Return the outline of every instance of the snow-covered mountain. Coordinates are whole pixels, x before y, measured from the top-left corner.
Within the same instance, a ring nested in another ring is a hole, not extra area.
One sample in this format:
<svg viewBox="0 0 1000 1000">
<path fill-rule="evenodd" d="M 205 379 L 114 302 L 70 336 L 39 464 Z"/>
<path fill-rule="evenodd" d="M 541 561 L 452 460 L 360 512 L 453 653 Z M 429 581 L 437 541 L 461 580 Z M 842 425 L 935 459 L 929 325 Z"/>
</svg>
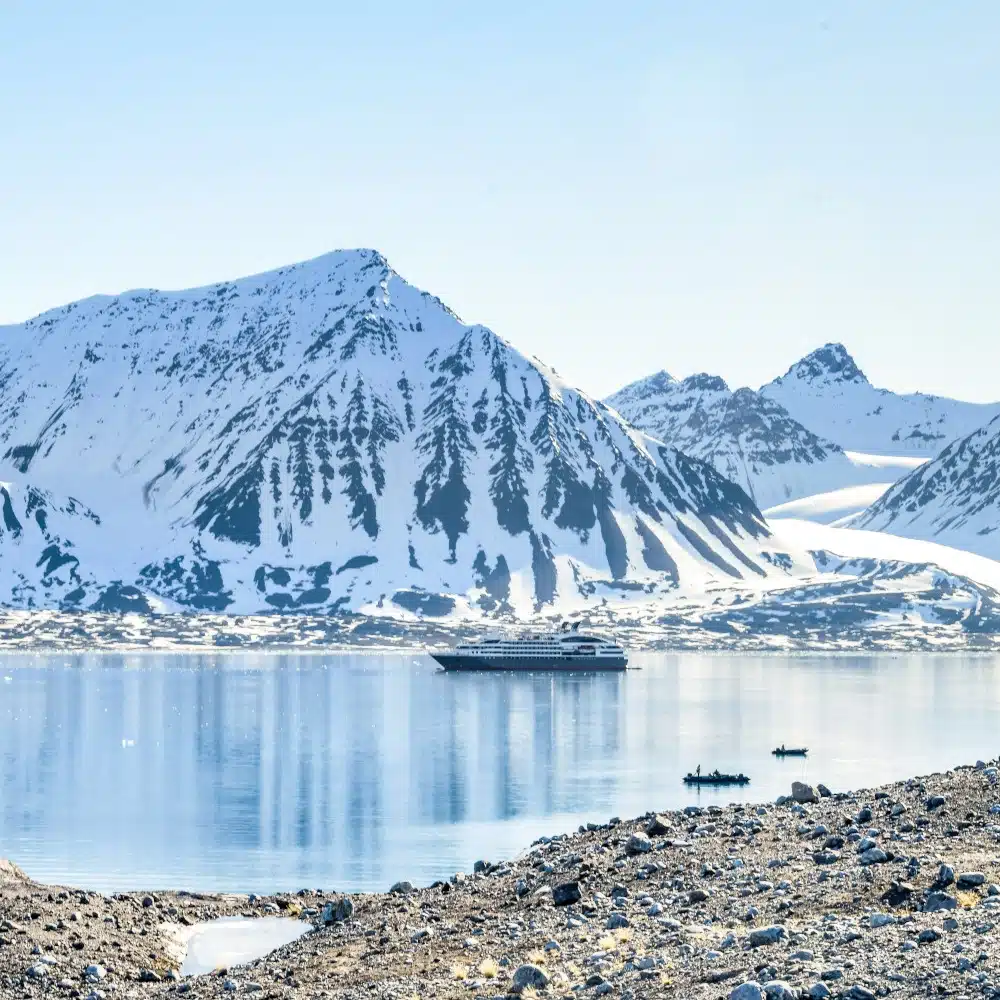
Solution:
<svg viewBox="0 0 1000 1000">
<path fill-rule="evenodd" d="M 967 435 L 1000 414 L 1000 403 L 979 404 L 919 393 L 899 394 L 872 385 L 843 345 L 830 343 L 819 348 L 791 366 L 787 373 L 762 387 L 761 394 L 780 404 L 797 420 L 817 434 L 837 443 L 845 450 L 880 455 L 909 455 L 933 457 L 952 441 Z"/>
<path fill-rule="evenodd" d="M 996 417 L 987 425 L 949 445 L 934 459 L 903 478 L 852 523 L 859 526 L 909 537 L 933 540 L 1000 560 L 1000 417 Z"/>
<path fill-rule="evenodd" d="M 656 438 L 710 463 L 725 477 L 739 483 L 762 509 L 818 493 L 884 480 L 885 473 L 847 455 L 839 445 L 816 434 L 793 418 L 779 403 L 746 387 L 732 391 L 721 377 L 700 373 L 679 381 L 663 371 L 624 387 L 606 400 L 633 424 Z"/>
<path fill-rule="evenodd" d="M 0 327 L 0 449 L 7 500 L 20 527 L 0 536 L 0 602 L 22 606 L 94 607 L 153 594 L 174 606 L 210 610 L 385 610 L 439 613 L 461 608 L 529 614 L 546 607 L 566 609 L 628 592 L 779 573 L 767 552 L 768 530 L 750 497 L 707 465 L 649 438 L 481 325 L 465 325 L 439 300 L 408 285 L 375 250 L 343 251 L 265 274 L 185 292 L 137 291 L 75 302 L 19 325 Z M 42 558 L 54 544 L 55 561 Z"/>
</svg>

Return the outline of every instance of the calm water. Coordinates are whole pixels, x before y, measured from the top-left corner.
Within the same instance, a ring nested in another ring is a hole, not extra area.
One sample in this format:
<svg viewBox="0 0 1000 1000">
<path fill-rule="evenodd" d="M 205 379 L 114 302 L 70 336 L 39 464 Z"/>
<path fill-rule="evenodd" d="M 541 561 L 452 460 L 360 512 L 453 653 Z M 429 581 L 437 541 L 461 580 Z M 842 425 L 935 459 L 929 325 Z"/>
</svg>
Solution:
<svg viewBox="0 0 1000 1000">
<path fill-rule="evenodd" d="M 0 851 L 38 878 L 104 890 L 165 887 L 259 891 L 300 888 L 383 889 L 400 878 L 426 884 L 485 858 L 510 857 L 539 834 L 693 802 L 772 799 L 798 778 L 822 781 L 835 788 L 855 787 L 995 756 L 1000 748 L 1000 660 L 927 656 L 810 658 L 649 654 L 625 675 L 443 675 L 427 658 L 409 656 L 161 655 L 0 656 Z M 747 772 L 754 780 L 748 791 L 688 792 L 679 779 L 698 764 Z M 809 760 L 775 760 L 768 751 L 779 742 L 810 745 Z"/>
</svg>

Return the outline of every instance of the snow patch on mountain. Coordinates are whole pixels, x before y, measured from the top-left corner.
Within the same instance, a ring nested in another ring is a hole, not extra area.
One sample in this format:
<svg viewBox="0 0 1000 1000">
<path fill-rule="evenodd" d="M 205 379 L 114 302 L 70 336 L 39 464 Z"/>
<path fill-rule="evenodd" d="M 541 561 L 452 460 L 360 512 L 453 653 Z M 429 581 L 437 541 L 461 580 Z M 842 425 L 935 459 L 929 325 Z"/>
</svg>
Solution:
<svg viewBox="0 0 1000 1000">
<path fill-rule="evenodd" d="M 892 486 L 891 482 L 848 487 L 804 497 L 768 508 L 762 513 L 770 520 L 788 517 L 813 521 L 826 524 L 837 524 L 845 518 L 849 519 L 864 510 L 873 503 Z"/>
<path fill-rule="evenodd" d="M 795 419 L 816 433 L 848 450 L 888 455 L 933 456 L 954 439 L 967 435 L 1000 413 L 1000 403 L 977 404 L 920 393 L 900 394 L 873 386 L 842 344 L 830 343 L 814 351 L 791 366 L 787 372 L 761 388 L 761 394 L 781 405 Z"/>
</svg>

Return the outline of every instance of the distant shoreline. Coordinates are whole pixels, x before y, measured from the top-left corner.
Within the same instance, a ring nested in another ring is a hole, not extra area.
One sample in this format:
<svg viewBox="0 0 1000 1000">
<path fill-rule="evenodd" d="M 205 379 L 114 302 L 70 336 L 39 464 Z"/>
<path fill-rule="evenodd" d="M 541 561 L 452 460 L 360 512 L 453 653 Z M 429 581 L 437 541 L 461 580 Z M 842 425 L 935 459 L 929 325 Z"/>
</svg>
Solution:
<svg viewBox="0 0 1000 1000">
<path fill-rule="evenodd" d="M 443 647 L 493 631 L 549 631 L 559 626 L 559 615 L 533 621 L 403 619 L 364 615 L 330 616 L 280 614 L 228 615 L 213 613 L 157 614 L 13 610 L 0 610 L 0 652 L 68 654 L 73 653 L 256 653 L 383 654 L 420 655 L 430 648 Z M 632 653 L 729 653 L 763 655 L 846 655 L 929 653 L 973 655 L 1000 654 L 1000 633 L 965 631 L 958 625 L 903 621 L 891 626 L 865 621 L 862 626 L 827 627 L 792 625 L 785 631 L 764 628 L 711 628 L 663 615 L 663 620 L 650 620 L 615 609 L 596 610 L 573 619 L 612 635 Z"/>
</svg>

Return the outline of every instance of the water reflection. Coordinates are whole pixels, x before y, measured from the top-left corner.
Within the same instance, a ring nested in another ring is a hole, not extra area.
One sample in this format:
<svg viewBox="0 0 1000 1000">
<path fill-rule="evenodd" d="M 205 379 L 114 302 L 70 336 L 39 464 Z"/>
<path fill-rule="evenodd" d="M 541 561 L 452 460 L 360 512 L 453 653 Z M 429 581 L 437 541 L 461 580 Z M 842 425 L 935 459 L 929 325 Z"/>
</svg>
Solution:
<svg viewBox="0 0 1000 1000">
<path fill-rule="evenodd" d="M 843 787 L 917 773 L 996 753 L 1000 698 L 993 659 L 647 656 L 642 671 L 623 675 L 527 676 L 442 675 L 427 660 L 398 656 L 95 656 L 2 658 L 0 666 L 0 759 L 0 849 L 37 877 L 102 888 L 173 886 L 265 890 L 306 885 L 345 889 L 382 888 L 399 877 L 424 882 L 470 866 L 475 857 L 512 854 L 535 836 L 588 820 L 683 804 L 696 795 L 680 786 L 679 776 L 696 765 L 746 771 L 754 777 L 750 789 L 702 792 L 722 799 L 771 798 L 800 775 Z M 806 761 L 774 761 L 768 750 L 779 741 L 813 748 Z"/>
</svg>

